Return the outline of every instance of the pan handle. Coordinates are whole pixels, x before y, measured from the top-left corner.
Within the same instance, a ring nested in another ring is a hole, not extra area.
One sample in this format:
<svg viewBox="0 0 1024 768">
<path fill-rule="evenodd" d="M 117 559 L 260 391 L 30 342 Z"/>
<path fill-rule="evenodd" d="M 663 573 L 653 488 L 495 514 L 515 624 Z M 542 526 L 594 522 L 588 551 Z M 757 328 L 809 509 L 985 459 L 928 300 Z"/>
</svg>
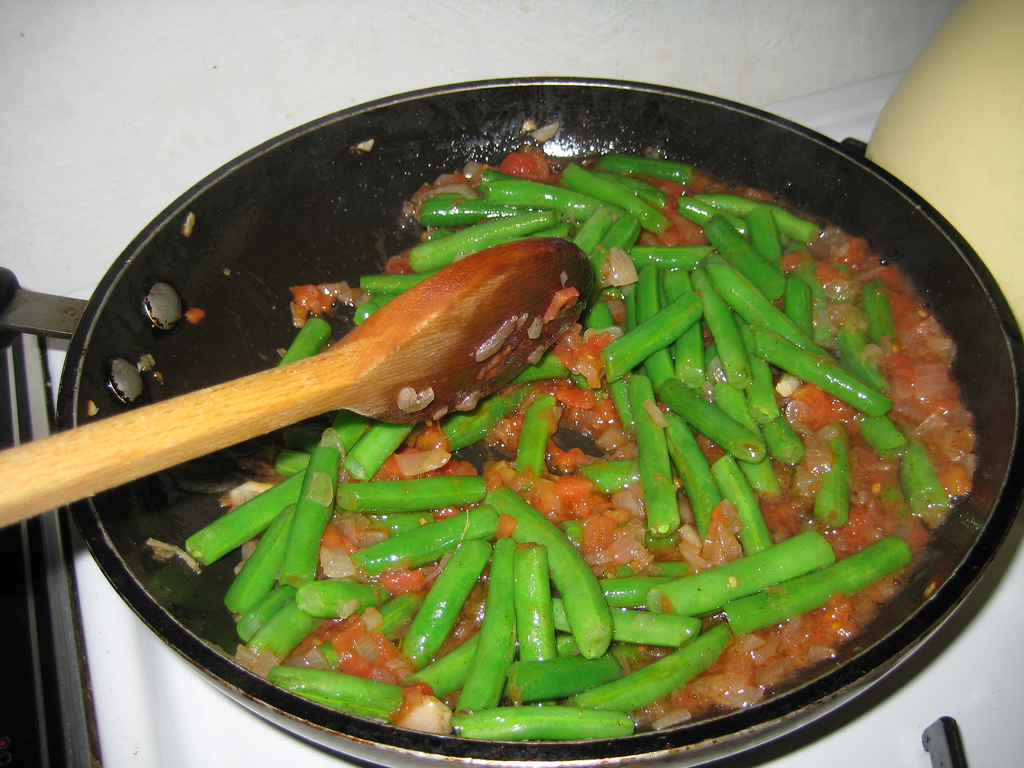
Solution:
<svg viewBox="0 0 1024 768">
<path fill-rule="evenodd" d="M 0 267 L 0 350 L 9 347 L 20 332 L 57 339 L 70 339 L 76 329 L 87 304 L 84 300 L 56 296 L 22 289 L 14 273 L 6 268 Z"/>
</svg>

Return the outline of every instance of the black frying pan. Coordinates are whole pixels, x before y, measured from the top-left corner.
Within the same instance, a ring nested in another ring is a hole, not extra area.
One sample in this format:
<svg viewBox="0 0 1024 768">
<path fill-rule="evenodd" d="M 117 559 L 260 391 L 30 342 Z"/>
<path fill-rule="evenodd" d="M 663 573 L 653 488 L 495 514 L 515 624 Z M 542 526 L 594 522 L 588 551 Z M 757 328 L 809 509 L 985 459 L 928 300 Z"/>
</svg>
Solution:
<svg viewBox="0 0 1024 768">
<path fill-rule="evenodd" d="M 420 183 L 472 160 L 495 161 L 524 142 L 523 122 L 559 123 L 559 133 L 545 148 L 550 154 L 575 157 L 610 151 L 641 152 L 650 147 L 736 180 L 782 194 L 797 206 L 863 237 L 908 272 L 959 346 L 955 371 L 978 426 L 978 469 L 972 494 L 943 525 L 934 545 L 901 594 L 840 658 L 809 668 L 789 689 L 749 709 L 660 732 L 579 744 L 509 744 L 477 742 L 414 733 L 334 712 L 277 689 L 230 661 L 237 641 L 231 619 L 221 602 L 234 562 L 230 557 L 194 576 L 179 561 L 161 562 L 143 544 L 150 537 L 180 545 L 187 536 L 220 514 L 216 496 L 245 477 L 246 458 L 263 440 L 182 466 L 74 505 L 73 514 L 102 570 L 143 621 L 234 698 L 287 729 L 352 757 L 390 765 L 419 763 L 425 757 L 457 761 L 592 762 L 609 759 L 673 759 L 680 766 L 739 752 L 822 715 L 876 681 L 917 647 L 959 604 L 988 564 L 1015 516 L 1022 493 L 1019 366 L 1023 355 L 1019 331 L 990 274 L 960 236 L 927 203 L 853 150 L 770 115 L 728 102 L 674 89 L 606 81 L 531 79 L 452 86 L 408 94 L 339 112 L 274 139 L 225 166 L 169 206 L 119 257 L 99 286 L 70 345 L 58 403 L 60 426 L 67 427 L 132 406 L 109 384 L 117 359 L 133 364 L 149 354 L 156 366 L 144 375 L 134 404 L 155 400 L 268 367 L 291 338 L 288 285 L 358 278 L 416 239 L 403 217 L 402 203 Z M 154 326 L 143 300 L 156 282 L 170 285 L 185 305 L 207 312 L 198 325 L 181 320 L 168 330 Z M 196 222 L 187 238 L 181 230 L 190 213 Z M 373 138 L 369 153 L 354 149 Z"/>
</svg>

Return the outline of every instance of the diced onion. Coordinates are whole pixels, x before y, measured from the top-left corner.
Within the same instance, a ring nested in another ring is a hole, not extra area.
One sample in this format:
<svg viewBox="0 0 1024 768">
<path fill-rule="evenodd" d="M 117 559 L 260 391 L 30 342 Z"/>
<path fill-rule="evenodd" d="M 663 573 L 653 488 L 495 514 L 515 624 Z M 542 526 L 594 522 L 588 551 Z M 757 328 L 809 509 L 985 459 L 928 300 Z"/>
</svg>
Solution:
<svg viewBox="0 0 1024 768">
<path fill-rule="evenodd" d="M 614 247 L 609 250 L 607 258 L 602 267 L 602 287 L 631 285 L 637 281 L 638 277 L 635 263 L 626 251 L 618 247 Z"/>
<path fill-rule="evenodd" d="M 668 424 L 664 414 L 652 400 L 648 399 L 641 404 L 650 417 L 653 423 L 658 427 L 662 429 L 666 428 Z"/>
<path fill-rule="evenodd" d="M 330 578 L 343 578 L 355 575 L 357 571 L 355 564 L 347 550 L 338 548 L 321 547 L 319 555 L 320 566 L 326 576 Z"/>
<path fill-rule="evenodd" d="M 265 678 L 271 668 L 278 666 L 279 662 L 278 658 L 270 651 L 265 649 L 259 652 L 254 651 L 246 646 L 240 644 L 237 648 L 235 656 L 235 660 L 241 666 L 256 675 Z"/>
<path fill-rule="evenodd" d="M 425 695 L 408 706 L 403 706 L 396 717 L 395 722 L 397 726 L 426 733 L 445 734 L 452 732 L 451 723 L 452 712 L 450 708 L 435 697 Z"/>
<path fill-rule="evenodd" d="M 415 451 L 396 454 L 395 459 L 402 474 L 408 477 L 419 475 L 441 468 L 450 460 L 452 454 L 442 449 L 436 448 L 428 451 Z"/>
</svg>

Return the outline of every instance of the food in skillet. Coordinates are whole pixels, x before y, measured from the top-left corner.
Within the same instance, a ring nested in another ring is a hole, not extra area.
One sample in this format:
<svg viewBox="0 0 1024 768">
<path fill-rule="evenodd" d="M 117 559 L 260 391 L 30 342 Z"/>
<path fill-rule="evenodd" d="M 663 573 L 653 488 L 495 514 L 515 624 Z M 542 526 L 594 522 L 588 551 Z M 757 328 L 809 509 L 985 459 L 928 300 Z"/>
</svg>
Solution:
<svg viewBox="0 0 1024 768">
<path fill-rule="evenodd" d="M 285 360 L 315 353 L 329 341 L 331 327 L 322 317 L 337 302 L 353 304 L 357 323 L 394 295 L 460 256 L 508 239 L 545 235 L 569 238 L 590 256 L 601 287 L 588 314 L 509 386 L 469 409 L 417 427 L 376 422 L 342 411 L 329 427 L 301 425 L 287 431 L 275 466 L 282 479 L 187 540 L 187 552 L 205 565 L 242 546 L 243 562 L 224 602 L 238 617 L 238 662 L 285 688 L 333 708 L 419 730 L 496 740 L 602 738 L 667 727 L 756 703 L 784 687 L 797 670 L 836 657 L 900 587 L 902 576 L 956 500 L 971 491 L 974 431 L 950 372 L 953 344 L 896 266 L 882 261 L 865 240 L 799 216 L 762 191 L 719 181 L 685 163 L 618 155 L 568 165 L 524 149 L 494 167 L 473 164 L 417 191 L 407 209 L 423 229 L 423 240 L 358 286 L 297 286 L 293 311 L 301 329 Z"/>
</svg>

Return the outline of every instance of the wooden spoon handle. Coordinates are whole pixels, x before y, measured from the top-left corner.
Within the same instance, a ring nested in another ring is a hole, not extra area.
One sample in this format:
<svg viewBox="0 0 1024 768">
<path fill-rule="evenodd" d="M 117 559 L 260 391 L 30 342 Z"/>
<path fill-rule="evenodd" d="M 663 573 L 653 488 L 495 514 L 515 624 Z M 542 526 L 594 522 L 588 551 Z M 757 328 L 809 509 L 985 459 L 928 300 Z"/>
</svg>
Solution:
<svg viewBox="0 0 1024 768">
<path fill-rule="evenodd" d="M 353 354 L 330 353 L 255 374 L 99 420 L 77 428 L 0 452 L 0 527 L 177 464 L 356 401 L 361 390 L 374 386 L 373 377 L 364 377 L 352 368 Z"/>
</svg>

